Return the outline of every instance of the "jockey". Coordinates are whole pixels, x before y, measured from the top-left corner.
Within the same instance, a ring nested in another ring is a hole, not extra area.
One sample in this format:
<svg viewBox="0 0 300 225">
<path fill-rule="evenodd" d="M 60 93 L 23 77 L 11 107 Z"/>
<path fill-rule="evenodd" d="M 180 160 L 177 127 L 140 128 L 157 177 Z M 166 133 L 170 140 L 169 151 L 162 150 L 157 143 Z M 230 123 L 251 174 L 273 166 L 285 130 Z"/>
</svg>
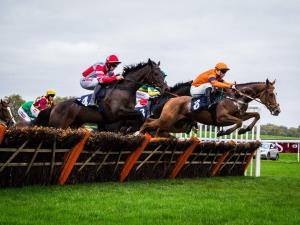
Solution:
<svg viewBox="0 0 300 225">
<path fill-rule="evenodd" d="M 151 105 L 153 101 L 157 97 L 161 95 L 160 89 L 154 86 L 145 84 L 139 88 L 136 93 L 136 104 L 135 108 L 138 109 L 143 108 L 147 110 L 146 116 L 148 115 L 148 111 L 152 110 L 151 109 Z M 167 75 L 161 70 L 162 75 L 164 79 Z"/>
<path fill-rule="evenodd" d="M 90 106 L 97 106 L 96 99 L 97 101 L 96 97 L 101 88 L 101 84 L 107 84 L 112 82 L 116 80 L 122 80 L 125 78 L 121 75 L 119 75 L 114 73 L 114 69 L 121 63 L 116 55 L 112 55 L 108 56 L 105 63 L 97 63 L 91 66 L 82 73 L 82 76 L 80 80 L 81 87 L 88 90 L 94 90 L 94 92 L 91 99 L 89 103 Z"/>
<path fill-rule="evenodd" d="M 18 114 L 24 121 L 29 122 L 35 119 L 36 117 L 32 114 L 31 109 L 33 102 L 34 101 L 29 101 L 24 103 L 23 103 L 19 109 L 18 110 Z"/>
<path fill-rule="evenodd" d="M 30 101 L 26 102 L 23 104 L 21 106 L 18 110 L 18 114 L 24 121 L 29 122 L 35 119 L 38 115 L 40 111 L 50 107 L 53 105 L 53 100 L 57 91 L 51 89 L 47 91 L 45 96 L 38 97 L 35 101 Z"/>
<path fill-rule="evenodd" d="M 37 117 L 40 111 L 44 110 L 44 109 L 52 107 L 54 105 L 54 101 L 53 101 L 56 94 L 56 91 L 51 89 L 47 90 L 47 91 L 45 96 L 41 96 L 36 99 L 33 103 L 31 107 L 31 111 L 35 117 Z"/>
<path fill-rule="evenodd" d="M 211 98 L 213 90 L 213 88 L 234 88 L 234 84 L 229 82 L 226 82 L 223 78 L 228 70 L 229 70 L 228 66 L 225 63 L 221 62 L 217 63 L 214 69 L 211 69 L 200 74 L 193 80 L 190 91 L 193 98 L 194 97 L 201 95 L 206 95 L 208 103 L 208 105 L 211 105 Z"/>
</svg>

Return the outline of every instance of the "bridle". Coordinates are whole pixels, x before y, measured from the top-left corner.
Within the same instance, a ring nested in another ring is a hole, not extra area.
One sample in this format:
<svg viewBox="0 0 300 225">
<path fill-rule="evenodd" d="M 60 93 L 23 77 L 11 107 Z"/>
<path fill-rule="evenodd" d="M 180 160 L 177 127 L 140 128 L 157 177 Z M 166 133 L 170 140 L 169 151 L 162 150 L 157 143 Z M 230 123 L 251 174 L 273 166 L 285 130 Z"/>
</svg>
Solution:
<svg viewBox="0 0 300 225">
<path fill-rule="evenodd" d="M 4 121 L 6 125 L 6 126 L 10 127 L 8 126 L 16 124 L 16 122 L 12 114 L 11 110 L 9 106 L 5 107 L 4 107 L 2 103 L 1 102 L 0 113 L 0 114 L 4 115 L 4 111 L 5 109 L 6 107 L 6 109 L 9 113 L 10 118 Z"/>
<path fill-rule="evenodd" d="M 138 86 L 142 86 L 144 83 L 145 85 L 145 81 L 148 76 L 153 72 L 153 71 L 152 67 L 149 72 L 148 72 L 146 76 L 143 77 L 145 78 L 141 79 L 143 80 L 139 82 L 125 77 L 125 79 L 124 80 L 132 82 L 138 85 Z M 152 83 L 149 84 L 154 85 L 155 85 L 153 81 Z"/>
<path fill-rule="evenodd" d="M 278 106 L 279 108 L 279 104 L 272 104 L 268 102 L 264 103 L 261 99 L 263 95 L 266 91 L 266 88 L 265 90 L 261 92 L 259 96 L 256 98 L 253 97 L 242 92 L 238 90 L 238 94 L 242 96 L 257 102 L 264 105 L 269 109 L 270 109 L 272 114 L 273 114 L 273 112 Z M 247 104 L 247 103 L 240 101 L 239 103 Z M 228 98 L 233 100 L 233 98 L 228 97 Z"/>
</svg>

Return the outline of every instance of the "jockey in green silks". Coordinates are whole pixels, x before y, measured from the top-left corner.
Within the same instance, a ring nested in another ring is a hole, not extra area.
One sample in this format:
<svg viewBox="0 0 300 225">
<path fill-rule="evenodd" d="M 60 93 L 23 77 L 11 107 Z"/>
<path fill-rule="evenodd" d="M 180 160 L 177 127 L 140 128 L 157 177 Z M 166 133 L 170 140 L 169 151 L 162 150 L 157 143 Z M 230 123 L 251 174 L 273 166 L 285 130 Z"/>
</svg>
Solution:
<svg viewBox="0 0 300 225">
<path fill-rule="evenodd" d="M 161 95 L 160 89 L 152 85 L 144 84 L 137 90 L 136 95 L 136 104 L 135 108 L 143 113 L 144 117 L 146 118 L 150 116 L 151 110 L 151 106 L 156 98 Z M 163 75 L 164 79 L 167 76 L 163 71 L 161 71 Z"/>
</svg>

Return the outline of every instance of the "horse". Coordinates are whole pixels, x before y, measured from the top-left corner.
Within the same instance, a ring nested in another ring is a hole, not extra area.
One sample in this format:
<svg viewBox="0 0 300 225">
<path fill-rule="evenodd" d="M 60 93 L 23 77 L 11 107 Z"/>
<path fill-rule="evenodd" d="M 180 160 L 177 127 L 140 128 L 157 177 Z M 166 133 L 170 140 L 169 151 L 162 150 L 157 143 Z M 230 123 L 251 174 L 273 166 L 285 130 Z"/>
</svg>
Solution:
<svg viewBox="0 0 300 225">
<path fill-rule="evenodd" d="M 190 81 L 177 83 L 172 87 L 170 87 L 169 91 L 166 91 L 157 101 L 152 110 L 152 114 L 151 118 L 159 118 L 159 117 L 166 102 L 171 98 L 177 97 L 180 96 L 191 96 L 190 91 L 191 85 L 193 81 L 192 80 Z"/>
<path fill-rule="evenodd" d="M 260 118 L 260 114 L 256 112 L 246 112 L 249 102 L 255 100 L 265 105 L 272 115 L 277 116 L 281 111 L 279 105 L 276 100 L 276 96 L 274 92 L 275 86 L 274 88 L 275 81 L 271 82 L 267 79 L 266 82 L 255 82 L 236 85 L 236 91 L 228 88 L 225 93 L 225 97 L 217 104 L 213 108 L 191 112 L 191 101 L 192 97 L 188 96 L 183 96 L 170 99 L 165 105 L 159 119 L 147 119 L 141 128 L 139 132 L 142 133 L 153 130 L 157 130 L 157 135 L 161 132 L 186 133 L 190 132 L 191 126 L 187 123 L 182 123 L 182 121 L 195 121 L 207 125 L 214 125 L 220 127 L 234 125 L 234 126 L 226 130 L 222 129 L 218 131 L 217 136 L 227 135 L 239 128 L 238 134 L 243 134 L 251 130 Z M 241 128 L 243 121 L 250 119 L 251 118 L 255 119 L 245 128 Z"/>
<path fill-rule="evenodd" d="M 151 118 L 157 118 L 159 117 L 163 107 L 166 102 L 171 98 L 178 96 L 183 96 L 185 95 L 190 96 L 190 89 L 192 81 L 187 81 L 189 82 L 182 82 L 175 84 L 173 87 L 169 87 L 169 90 L 164 92 L 161 96 L 157 98 L 153 104 L 150 110 L 151 110 Z M 139 130 L 142 125 L 145 121 L 145 119 L 143 118 L 138 117 L 130 120 L 126 120 L 120 121 L 110 124 L 105 125 L 105 130 L 108 131 L 112 132 L 116 132 L 120 131 L 121 133 L 125 133 L 125 134 L 134 132 Z"/>
<path fill-rule="evenodd" d="M 8 102 L 4 100 L 0 99 L 0 119 L 4 122 L 7 127 L 10 127 L 14 125 L 15 124 L 16 124 L 15 120 L 12 114 L 11 110 L 9 106 L 9 102 Z"/>
<path fill-rule="evenodd" d="M 167 84 L 164 82 L 163 75 L 159 67 L 160 63 L 156 63 L 149 59 L 146 63 L 143 62 L 136 65 L 127 66 L 124 68 L 123 75 L 125 79 L 121 81 L 116 81 L 108 87 L 103 87 L 106 91 L 105 95 L 99 102 L 103 110 L 100 112 L 92 108 L 84 106 L 81 104 L 77 103 L 75 99 L 70 99 L 57 104 L 50 109 L 41 112 L 33 123 L 36 125 L 46 125 L 57 128 L 79 128 L 85 123 L 97 123 L 99 130 L 104 129 L 104 125 L 107 123 L 111 123 L 119 120 L 131 118 L 142 117 L 142 113 L 134 111 L 135 99 L 136 91 L 141 85 L 145 83 L 158 86 L 163 91 L 168 88 Z"/>
</svg>

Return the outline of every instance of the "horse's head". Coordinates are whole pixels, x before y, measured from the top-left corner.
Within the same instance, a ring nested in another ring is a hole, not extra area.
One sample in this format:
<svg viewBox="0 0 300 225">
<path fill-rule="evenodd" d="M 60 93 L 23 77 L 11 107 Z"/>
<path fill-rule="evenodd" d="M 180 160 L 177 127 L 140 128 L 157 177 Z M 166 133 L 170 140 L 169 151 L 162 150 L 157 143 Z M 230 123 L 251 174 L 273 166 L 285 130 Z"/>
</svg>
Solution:
<svg viewBox="0 0 300 225">
<path fill-rule="evenodd" d="M 6 101 L 1 99 L 0 102 L 0 119 L 4 121 L 6 125 L 7 126 L 9 127 L 15 124 L 15 121 L 11 112 L 11 110 L 9 106 L 9 102 Z"/>
<path fill-rule="evenodd" d="M 145 83 L 147 83 L 151 85 L 153 85 L 160 88 L 162 91 L 163 92 L 167 89 L 169 88 L 165 81 L 165 76 L 164 72 L 160 69 L 160 62 L 156 63 L 150 59 L 148 59 L 147 65 L 149 69 L 147 70 L 149 70 L 145 78 Z"/>
<path fill-rule="evenodd" d="M 267 78 L 265 85 L 265 87 L 261 93 L 259 97 L 261 101 L 268 109 L 271 113 L 273 115 L 277 116 L 281 111 L 279 105 L 276 100 L 276 95 L 274 92 L 275 86 L 274 88 L 275 80 L 272 82 L 270 82 Z"/>
<path fill-rule="evenodd" d="M 167 89 L 168 87 L 164 80 L 165 76 L 165 74 L 161 71 L 159 67 L 160 63 L 156 63 L 149 59 L 148 62 L 144 63 L 140 63 L 136 65 L 133 65 L 124 67 L 123 76 L 125 77 L 125 81 L 129 81 L 129 83 L 134 84 L 135 88 L 137 89 L 144 84 L 154 85 L 154 86 L 158 87 L 163 91 Z"/>
</svg>

